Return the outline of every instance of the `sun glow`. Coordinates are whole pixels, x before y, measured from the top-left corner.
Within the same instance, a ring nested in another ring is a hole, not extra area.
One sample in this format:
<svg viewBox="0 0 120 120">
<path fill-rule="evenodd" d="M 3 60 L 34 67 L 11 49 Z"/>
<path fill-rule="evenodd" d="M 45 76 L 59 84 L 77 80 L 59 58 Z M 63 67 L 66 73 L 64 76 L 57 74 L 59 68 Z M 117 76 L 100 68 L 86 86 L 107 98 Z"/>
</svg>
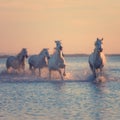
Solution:
<svg viewBox="0 0 120 120">
<path fill-rule="evenodd" d="M 66 53 L 90 53 L 93 49 L 93 44 L 97 37 L 104 37 L 104 49 L 105 53 L 120 53 L 119 41 L 120 37 L 119 32 L 120 28 L 119 24 L 120 18 L 119 13 L 120 15 L 120 1 L 116 0 L 97 1 L 91 0 L 93 1 L 86 1 L 82 0 L 78 1 L 77 0 L 73 1 L 71 0 L 67 1 L 59 0 L 50 0 L 30 1 L 29 0 L 23 1 L 24 0 L 18 1 L 5 1 L 1 0 L 0 3 L 0 9 L 1 7 L 0 13 L 1 17 L 0 22 L 0 34 L 1 32 L 0 40 L 1 44 L 0 45 L 0 53 L 16 53 L 24 47 L 27 48 L 30 54 L 37 53 L 44 48 L 48 48 L 52 51 L 54 47 L 54 40 L 58 39 L 62 41 L 65 54 Z"/>
</svg>

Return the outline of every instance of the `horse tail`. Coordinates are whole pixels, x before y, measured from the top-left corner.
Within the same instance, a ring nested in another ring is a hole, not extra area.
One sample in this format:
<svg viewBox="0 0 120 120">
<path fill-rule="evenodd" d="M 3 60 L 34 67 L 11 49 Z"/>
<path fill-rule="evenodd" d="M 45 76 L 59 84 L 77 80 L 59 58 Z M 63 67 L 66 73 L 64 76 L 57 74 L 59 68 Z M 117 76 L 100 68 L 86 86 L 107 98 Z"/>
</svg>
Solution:
<svg viewBox="0 0 120 120">
<path fill-rule="evenodd" d="M 6 62 L 6 66 L 7 70 L 8 71 L 11 66 L 12 68 L 11 62 L 10 64 L 10 59 L 8 58 Z"/>
<path fill-rule="evenodd" d="M 29 70 L 32 70 L 32 65 L 33 64 L 29 63 Z"/>
</svg>

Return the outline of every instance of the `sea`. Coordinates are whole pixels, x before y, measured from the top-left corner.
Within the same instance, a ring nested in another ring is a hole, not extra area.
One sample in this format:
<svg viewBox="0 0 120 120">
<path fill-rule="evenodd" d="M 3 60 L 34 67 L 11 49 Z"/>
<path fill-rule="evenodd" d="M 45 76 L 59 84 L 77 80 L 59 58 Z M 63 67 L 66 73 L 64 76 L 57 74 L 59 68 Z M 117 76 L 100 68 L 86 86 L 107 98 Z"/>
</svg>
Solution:
<svg viewBox="0 0 120 120">
<path fill-rule="evenodd" d="M 89 67 L 88 60 L 88 56 L 65 56 L 66 64 L 66 75 L 64 79 L 65 80 L 61 80 L 59 74 L 56 72 L 52 72 L 52 79 L 50 80 L 48 76 L 48 69 L 43 67 L 41 77 L 39 75 L 37 70 L 33 74 L 29 69 L 28 62 L 26 59 L 26 67 L 24 72 L 12 71 L 8 73 L 6 70 L 6 66 L 5 64 L 7 58 L 0 58 L 0 120 L 120 120 L 120 55 L 110 55 L 106 57 L 106 63 L 104 67 L 103 74 L 100 79 L 103 81 L 99 82 L 96 82 Z"/>
</svg>

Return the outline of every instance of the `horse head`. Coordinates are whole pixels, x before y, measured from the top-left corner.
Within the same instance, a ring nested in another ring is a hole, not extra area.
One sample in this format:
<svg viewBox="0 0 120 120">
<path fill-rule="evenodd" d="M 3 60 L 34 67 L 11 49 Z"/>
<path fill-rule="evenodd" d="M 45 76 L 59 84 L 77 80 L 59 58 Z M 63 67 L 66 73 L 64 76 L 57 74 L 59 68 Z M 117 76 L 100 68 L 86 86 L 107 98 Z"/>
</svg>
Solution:
<svg viewBox="0 0 120 120">
<path fill-rule="evenodd" d="M 95 43 L 95 48 L 96 46 L 95 50 L 97 50 L 97 52 L 102 52 L 103 50 L 103 45 L 102 47 L 103 41 L 102 43 L 103 39 L 104 38 L 100 39 L 98 37 Z"/>
<path fill-rule="evenodd" d="M 28 53 L 26 48 L 23 48 L 21 52 L 21 54 L 24 56 L 22 57 L 28 58 Z"/>
<path fill-rule="evenodd" d="M 63 46 L 62 48 L 62 44 L 60 40 L 57 40 L 55 41 L 56 45 L 56 49 L 58 50 L 62 50 Z"/>
<path fill-rule="evenodd" d="M 17 57 L 20 63 L 24 62 L 25 58 L 29 57 L 28 56 L 27 49 L 25 48 L 23 48 L 19 54 L 18 53 Z"/>
<path fill-rule="evenodd" d="M 48 59 L 50 58 L 50 57 L 48 50 L 50 50 L 48 48 L 44 48 L 41 53 L 42 55 Z"/>
</svg>

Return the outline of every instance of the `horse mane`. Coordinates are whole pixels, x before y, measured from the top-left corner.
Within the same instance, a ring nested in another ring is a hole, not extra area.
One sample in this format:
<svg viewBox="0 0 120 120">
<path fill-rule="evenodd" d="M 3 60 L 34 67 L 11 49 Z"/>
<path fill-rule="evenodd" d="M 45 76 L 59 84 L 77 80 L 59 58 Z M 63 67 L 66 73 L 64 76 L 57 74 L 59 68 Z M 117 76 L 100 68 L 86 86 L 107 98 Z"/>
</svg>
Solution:
<svg viewBox="0 0 120 120">
<path fill-rule="evenodd" d="M 63 58 L 64 56 L 63 52 L 61 51 L 63 50 L 59 50 L 56 48 L 55 47 L 52 55 L 55 55 L 58 51 L 60 54 L 60 58 Z"/>
<path fill-rule="evenodd" d="M 43 55 L 43 52 L 48 50 L 48 48 L 43 48 L 39 54 L 37 55 L 42 58 L 40 59 L 42 60 L 44 64 L 44 61 L 47 66 L 48 62 L 48 57 L 45 55 Z M 49 53 L 48 52 L 48 54 L 49 54 Z"/>
<path fill-rule="evenodd" d="M 96 47 L 98 40 L 98 39 L 97 39 L 94 44 Z"/>
<path fill-rule="evenodd" d="M 19 53 L 18 52 L 17 58 L 19 59 L 23 59 L 21 57 L 22 51 Z"/>
<path fill-rule="evenodd" d="M 20 60 L 21 63 L 24 63 L 24 56 L 22 56 L 23 51 L 27 49 L 23 48 L 18 54 L 17 56 L 18 60 Z"/>
<path fill-rule="evenodd" d="M 39 56 L 43 54 L 43 53 L 46 48 L 43 48 L 38 55 L 39 55 Z"/>
</svg>

